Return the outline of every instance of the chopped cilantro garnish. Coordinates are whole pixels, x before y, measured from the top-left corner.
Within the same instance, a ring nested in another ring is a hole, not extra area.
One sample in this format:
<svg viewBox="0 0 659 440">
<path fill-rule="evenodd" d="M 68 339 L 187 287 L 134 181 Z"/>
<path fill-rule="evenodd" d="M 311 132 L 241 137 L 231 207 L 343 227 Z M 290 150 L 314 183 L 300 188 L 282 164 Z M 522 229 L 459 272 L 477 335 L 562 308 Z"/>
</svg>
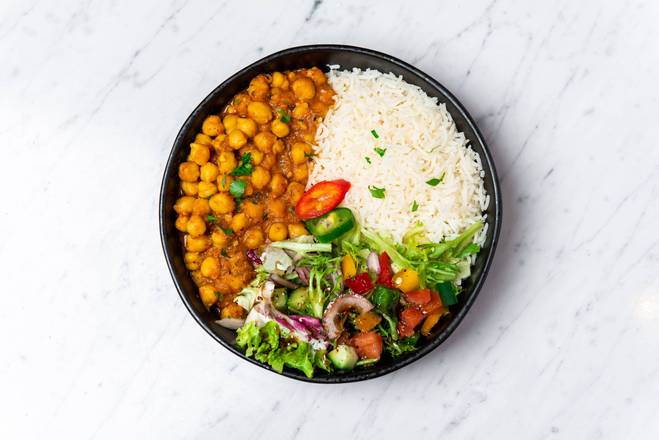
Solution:
<svg viewBox="0 0 659 440">
<path fill-rule="evenodd" d="M 380 157 L 383 157 L 386 151 L 386 149 L 382 149 L 382 148 L 375 147 L 374 150 Z"/>
<path fill-rule="evenodd" d="M 208 215 L 207 217 L 207 221 L 210 222 L 214 222 L 218 220 L 218 218 L 212 215 Z"/>
<path fill-rule="evenodd" d="M 443 182 L 445 176 L 445 172 L 442 172 L 442 173 L 439 178 L 433 178 L 425 182 L 429 185 L 432 186 L 434 186 L 433 187 L 438 185 L 438 184 Z"/>
<path fill-rule="evenodd" d="M 240 98 L 235 98 L 233 102 L 234 105 L 236 105 L 240 104 L 241 100 Z"/>
<path fill-rule="evenodd" d="M 234 231 L 230 228 L 221 228 L 224 233 L 228 235 L 233 235 L 234 233 Z"/>
<path fill-rule="evenodd" d="M 365 159 L 368 164 L 371 164 L 371 159 L 367 156 L 366 155 Z"/>
<path fill-rule="evenodd" d="M 223 301 L 224 297 L 224 296 L 221 292 L 215 291 L 214 292 L 215 295 L 219 301 Z M 224 250 L 221 251 L 225 252 Z"/>
<path fill-rule="evenodd" d="M 315 153 L 306 153 L 305 151 L 304 156 L 306 158 L 312 158 L 316 156 Z"/>
<path fill-rule="evenodd" d="M 220 252 L 223 257 L 228 257 L 228 253 L 227 253 L 226 249 L 222 249 L 221 252 Z"/>
<path fill-rule="evenodd" d="M 285 123 L 289 123 L 290 121 L 290 116 L 286 111 L 282 109 L 278 109 L 277 111 L 280 117 L 280 121 Z"/>
<path fill-rule="evenodd" d="M 230 174 L 233 176 L 247 176 L 251 175 L 253 170 L 253 166 L 251 162 L 251 155 L 249 152 L 242 155 L 240 159 L 240 165 L 234 169 Z"/>
<path fill-rule="evenodd" d="M 385 188 L 379 188 L 369 184 L 368 188 L 374 198 L 383 199 L 385 198 Z"/>
<path fill-rule="evenodd" d="M 226 187 L 226 182 L 227 178 L 226 174 L 224 175 L 223 176 L 221 181 L 221 185 L 223 188 Z"/>
<path fill-rule="evenodd" d="M 371 134 L 372 134 L 374 138 L 378 139 L 379 137 L 378 133 L 375 130 L 371 130 Z"/>
<path fill-rule="evenodd" d="M 416 200 L 414 200 L 412 205 L 411 210 L 412 212 L 416 212 L 417 211 L 419 206 Z"/>
<path fill-rule="evenodd" d="M 240 199 L 244 194 L 246 189 L 247 183 L 246 181 L 242 180 L 234 180 L 230 185 L 229 191 L 232 196 L 236 199 Z"/>
</svg>

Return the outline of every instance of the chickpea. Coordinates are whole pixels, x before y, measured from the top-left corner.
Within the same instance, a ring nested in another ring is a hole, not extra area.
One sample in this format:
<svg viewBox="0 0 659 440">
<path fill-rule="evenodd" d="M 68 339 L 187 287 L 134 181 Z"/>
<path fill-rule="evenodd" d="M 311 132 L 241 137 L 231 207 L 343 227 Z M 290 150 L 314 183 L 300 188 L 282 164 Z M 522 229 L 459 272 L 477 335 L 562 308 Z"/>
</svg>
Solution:
<svg viewBox="0 0 659 440">
<path fill-rule="evenodd" d="M 276 135 L 277 137 L 282 138 L 288 135 L 290 131 L 288 124 L 287 124 L 283 122 L 279 119 L 276 119 L 271 123 L 271 127 L 272 133 Z"/>
<path fill-rule="evenodd" d="M 218 248 L 224 248 L 227 246 L 228 242 L 228 236 L 220 229 L 216 229 L 211 235 L 211 240 L 214 246 Z"/>
<path fill-rule="evenodd" d="M 191 182 L 196 182 L 199 177 L 199 167 L 196 163 L 192 162 L 183 162 L 179 167 L 179 171 L 178 173 L 179 177 L 182 181 Z"/>
<path fill-rule="evenodd" d="M 259 75 L 252 79 L 248 88 L 248 93 L 250 97 L 256 100 L 264 100 L 267 98 L 269 91 L 269 87 L 267 79 L 263 75 Z"/>
<path fill-rule="evenodd" d="M 233 216 L 233 217 L 230 224 L 233 231 L 237 233 L 243 230 L 247 225 L 248 221 L 247 217 L 244 212 L 243 214 L 242 212 Z"/>
<path fill-rule="evenodd" d="M 251 177 L 251 182 L 254 187 L 259 190 L 263 188 L 267 185 L 271 178 L 270 173 L 267 169 L 260 166 L 256 166 L 253 171 Z"/>
<path fill-rule="evenodd" d="M 190 272 L 191 277 L 196 285 L 200 285 L 201 284 L 205 281 L 200 271 L 199 270 L 195 270 Z"/>
<path fill-rule="evenodd" d="M 321 85 L 326 83 L 327 79 L 325 75 L 320 69 L 316 67 L 312 67 L 306 71 L 307 76 L 311 78 L 316 85 Z"/>
<path fill-rule="evenodd" d="M 314 140 L 314 134 L 310 132 L 306 132 L 308 133 L 303 134 L 303 139 L 305 142 L 312 143 Z"/>
<path fill-rule="evenodd" d="M 293 171 L 293 176 L 294 180 L 301 182 L 305 182 L 308 176 L 308 167 L 306 163 L 295 166 L 295 167 Z M 201 190 L 201 182 L 200 184 L 200 192 Z"/>
<path fill-rule="evenodd" d="M 286 212 L 286 205 L 282 199 L 273 199 L 268 202 L 267 206 L 268 214 L 269 218 L 273 218 L 275 219 L 284 217 Z"/>
<path fill-rule="evenodd" d="M 223 124 L 227 133 L 228 133 L 235 129 L 237 125 L 238 117 L 239 116 L 233 115 L 226 115 L 223 120 Z"/>
<path fill-rule="evenodd" d="M 188 215 L 192 213 L 194 201 L 195 201 L 195 197 L 189 196 L 185 196 L 178 198 L 174 205 L 174 209 L 177 213 L 182 215 L 184 214 Z"/>
<path fill-rule="evenodd" d="M 278 140 L 273 144 L 272 149 L 273 153 L 278 154 L 278 153 L 282 153 L 285 149 L 285 145 L 284 144 L 281 140 Z"/>
<path fill-rule="evenodd" d="M 182 232 L 187 232 L 187 225 L 189 221 L 189 217 L 185 215 L 179 215 L 175 221 L 175 225 L 176 229 Z"/>
<path fill-rule="evenodd" d="M 283 175 L 279 173 L 275 173 L 272 177 L 270 183 L 270 189 L 271 193 L 275 196 L 279 196 L 283 194 L 286 190 L 287 186 L 287 180 Z"/>
<path fill-rule="evenodd" d="M 209 162 L 201 166 L 200 171 L 200 179 L 204 182 L 211 182 L 215 180 L 219 174 L 219 170 L 217 166 L 211 162 Z"/>
<path fill-rule="evenodd" d="M 202 133 L 198 133 L 195 137 L 194 143 L 205 145 L 211 145 L 212 141 L 211 137 L 207 135 Z"/>
<path fill-rule="evenodd" d="M 254 143 L 259 150 L 265 153 L 269 153 L 271 150 L 276 138 L 272 133 L 268 132 L 260 132 L 254 136 Z"/>
<path fill-rule="evenodd" d="M 312 80 L 308 78 L 297 78 L 292 84 L 292 88 L 295 95 L 299 100 L 306 101 L 311 100 L 315 95 L 316 91 L 315 86 Z"/>
<path fill-rule="evenodd" d="M 295 107 L 292 112 L 292 117 L 295 119 L 301 120 L 305 118 L 309 113 L 309 107 L 308 103 L 304 102 L 300 103 L 298 103 Z"/>
<path fill-rule="evenodd" d="M 233 318 L 238 319 L 243 318 L 244 310 L 241 306 L 233 302 L 224 307 L 221 310 L 220 316 L 222 319 L 229 318 Z M 237 291 L 241 289 L 233 289 Z"/>
<path fill-rule="evenodd" d="M 254 187 L 251 182 L 250 179 L 252 179 L 248 176 L 239 177 L 241 181 L 242 180 L 246 182 L 247 183 L 245 189 L 244 196 L 248 197 L 254 194 Z"/>
<path fill-rule="evenodd" d="M 263 161 L 261 162 L 260 166 L 266 169 L 270 169 L 274 167 L 274 166 L 277 162 L 277 156 L 274 154 L 266 154 Z"/>
<path fill-rule="evenodd" d="M 302 236 L 309 235 L 308 231 L 306 229 L 303 223 L 292 223 L 288 224 L 288 234 L 291 239 L 296 238 Z"/>
<path fill-rule="evenodd" d="M 187 269 L 192 270 L 198 270 L 200 266 L 202 259 L 201 261 L 201 256 L 199 253 L 195 252 L 186 252 L 184 255 L 184 261 Z"/>
<path fill-rule="evenodd" d="M 291 148 L 291 158 L 294 164 L 299 165 L 307 162 L 307 157 L 311 152 L 311 148 L 308 144 L 300 142 L 296 142 Z"/>
<path fill-rule="evenodd" d="M 272 87 L 276 87 L 281 88 L 285 81 L 287 81 L 286 77 L 280 72 L 274 72 L 272 75 Z"/>
<path fill-rule="evenodd" d="M 249 148 L 244 152 L 246 152 L 250 153 L 251 157 L 251 161 L 254 165 L 258 165 L 263 161 L 264 157 L 264 153 L 261 151 L 257 149 L 253 148 Z"/>
<path fill-rule="evenodd" d="M 250 138 L 254 137 L 257 131 L 257 126 L 253 119 L 246 118 L 239 118 L 237 122 L 236 128 L 244 133 L 248 137 Z"/>
<path fill-rule="evenodd" d="M 256 249 L 264 243 L 264 236 L 262 230 L 257 226 L 255 226 L 246 230 L 243 236 L 243 242 L 245 246 L 249 249 Z"/>
<path fill-rule="evenodd" d="M 247 112 L 247 108 L 251 100 L 248 94 L 240 94 L 236 96 L 228 110 L 229 112 L 238 114 L 241 116 L 245 116 Z"/>
<path fill-rule="evenodd" d="M 225 134 L 220 134 L 214 139 L 212 141 L 210 145 L 216 150 L 218 150 L 222 149 L 226 136 Z"/>
<path fill-rule="evenodd" d="M 212 182 L 199 182 L 198 189 L 198 196 L 202 198 L 207 198 L 211 196 L 217 192 L 217 186 Z"/>
<path fill-rule="evenodd" d="M 210 149 L 208 145 L 205 145 L 193 143 L 190 146 L 191 150 L 187 160 L 194 162 L 199 166 L 203 165 L 209 161 L 210 157 Z"/>
<path fill-rule="evenodd" d="M 322 117 L 324 117 L 328 110 L 328 106 L 325 104 L 319 101 L 313 101 L 311 105 L 311 108 L 313 112 Z"/>
<path fill-rule="evenodd" d="M 287 227 L 284 223 L 273 223 L 268 230 L 268 238 L 272 241 L 277 241 L 286 240 L 288 232 Z"/>
<path fill-rule="evenodd" d="M 209 204 L 212 211 L 221 214 L 228 214 L 232 212 L 235 208 L 235 202 L 233 198 L 230 194 L 226 193 L 218 193 L 211 197 L 209 201 Z"/>
<path fill-rule="evenodd" d="M 229 151 L 221 151 L 218 155 L 218 159 L 219 169 L 220 173 L 224 174 L 228 174 L 232 172 L 237 166 L 237 160 L 233 152 Z"/>
<path fill-rule="evenodd" d="M 181 184 L 181 188 L 184 194 L 189 196 L 193 196 L 197 194 L 198 190 L 198 183 L 196 182 L 190 182 L 182 181 Z"/>
<path fill-rule="evenodd" d="M 211 115 L 204 120 L 202 124 L 202 131 L 206 136 L 214 137 L 223 132 L 224 130 L 220 117 L 216 115 Z"/>
<path fill-rule="evenodd" d="M 208 309 L 216 303 L 218 299 L 218 295 L 216 293 L 214 286 L 210 285 L 204 285 L 199 288 L 199 296 L 204 306 Z"/>
<path fill-rule="evenodd" d="M 239 149 L 247 143 L 247 138 L 244 133 L 236 128 L 229 133 L 228 138 L 229 146 L 234 149 Z"/>
<path fill-rule="evenodd" d="M 221 269 L 220 263 L 217 258 L 213 257 L 206 257 L 202 262 L 200 268 L 202 275 L 208 278 L 216 278 L 220 275 Z"/>
<path fill-rule="evenodd" d="M 204 198 L 197 198 L 194 202 L 192 208 L 192 214 L 197 215 L 204 217 L 210 213 L 210 208 L 208 200 Z"/>
<path fill-rule="evenodd" d="M 264 207 L 260 204 L 256 203 L 250 200 L 245 200 L 241 206 L 241 211 L 245 213 L 250 219 L 257 221 L 261 221 L 263 217 Z"/>
<path fill-rule="evenodd" d="M 224 192 L 228 192 L 233 179 L 231 176 L 224 174 L 226 175 L 222 175 L 218 176 L 217 181 L 218 190 Z"/>
<path fill-rule="evenodd" d="M 273 116 L 270 107 L 266 103 L 260 102 L 251 102 L 247 108 L 248 116 L 259 124 L 267 124 L 271 120 Z"/>
<path fill-rule="evenodd" d="M 297 203 L 304 193 L 305 187 L 301 184 L 297 182 L 291 182 L 287 188 L 287 192 L 290 203 L 294 205 Z"/>
<path fill-rule="evenodd" d="M 210 241 L 207 236 L 193 237 L 189 235 L 185 235 L 185 247 L 187 251 L 192 252 L 202 252 L 206 250 L 210 247 Z"/>
<path fill-rule="evenodd" d="M 201 236 L 206 232 L 206 224 L 201 216 L 196 215 L 192 215 L 189 219 L 187 223 L 187 231 L 192 237 L 196 237 Z"/>
</svg>

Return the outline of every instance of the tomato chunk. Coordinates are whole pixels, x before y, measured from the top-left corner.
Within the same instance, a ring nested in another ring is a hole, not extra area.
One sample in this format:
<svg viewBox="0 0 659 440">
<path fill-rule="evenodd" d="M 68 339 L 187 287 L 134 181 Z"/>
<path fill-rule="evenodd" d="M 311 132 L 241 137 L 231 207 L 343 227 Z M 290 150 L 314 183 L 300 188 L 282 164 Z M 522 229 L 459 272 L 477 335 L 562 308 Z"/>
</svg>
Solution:
<svg viewBox="0 0 659 440">
<path fill-rule="evenodd" d="M 322 181 L 315 184 L 305 192 L 296 205 L 295 210 L 298 217 L 303 220 L 315 218 L 331 211 L 341 203 L 351 186 L 350 182 L 341 179 L 330 181 Z"/>
<path fill-rule="evenodd" d="M 429 291 L 430 293 L 430 301 L 420 306 L 421 310 L 426 314 L 431 314 L 442 309 L 443 305 L 438 293 L 433 291 Z"/>
<path fill-rule="evenodd" d="M 382 337 L 378 333 L 372 332 L 361 332 L 351 338 L 351 345 L 356 349 L 358 354 L 361 359 L 379 359 L 382 353 L 383 347 Z"/>
<path fill-rule="evenodd" d="M 368 292 L 374 288 L 373 283 L 368 273 L 364 272 L 352 277 L 345 280 L 345 284 L 349 289 L 358 294 L 364 294 Z"/>
<path fill-rule="evenodd" d="M 422 290 L 417 290 L 403 294 L 404 298 L 410 303 L 421 305 L 431 302 L 431 291 L 427 289 L 420 289 Z"/>
<path fill-rule="evenodd" d="M 395 288 L 394 284 L 392 279 L 394 274 L 391 265 L 391 260 L 386 252 L 382 252 L 379 256 L 380 273 L 379 274 L 376 283 L 389 288 Z"/>
<path fill-rule="evenodd" d="M 397 328 L 398 332 L 401 337 L 408 337 L 413 335 L 415 327 L 421 323 L 425 317 L 424 313 L 415 306 L 411 306 L 402 310 L 399 315 L 399 320 Z"/>
</svg>

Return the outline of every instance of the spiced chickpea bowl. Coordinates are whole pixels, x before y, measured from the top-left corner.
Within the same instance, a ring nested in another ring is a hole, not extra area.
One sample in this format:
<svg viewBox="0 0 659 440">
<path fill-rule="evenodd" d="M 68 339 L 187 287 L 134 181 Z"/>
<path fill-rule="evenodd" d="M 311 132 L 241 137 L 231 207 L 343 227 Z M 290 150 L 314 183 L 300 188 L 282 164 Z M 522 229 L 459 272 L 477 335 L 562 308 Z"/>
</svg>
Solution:
<svg viewBox="0 0 659 440">
<path fill-rule="evenodd" d="M 349 46 L 317 45 L 291 48 L 266 57 L 232 75 L 202 101 L 179 129 L 164 174 L 160 194 L 160 238 L 173 281 L 187 309 L 201 326 L 227 350 L 263 368 L 300 380 L 323 383 L 352 382 L 384 375 L 425 356 L 453 332 L 477 297 L 494 255 L 501 222 L 501 201 L 494 163 L 474 122 L 458 101 L 438 82 L 404 62 L 374 51 Z M 356 124 L 349 136 L 333 133 L 324 122 L 343 118 L 351 123 L 362 114 L 359 106 L 352 113 L 346 90 L 358 82 L 350 72 L 370 82 L 375 77 L 407 87 L 401 96 L 411 100 L 416 92 L 433 107 L 439 102 L 439 122 L 449 124 L 450 147 L 465 154 L 460 169 L 439 166 L 434 155 L 425 176 L 407 176 L 396 168 L 396 183 L 384 180 L 408 146 L 397 143 L 406 120 L 388 118 L 389 103 L 363 110 L 372 114 L 368 123 L 367 138 L 358 135 L 365 127 Z M 471 191 L 473 212 L 459 221 L 442 216 L 433 204 L 436 199 L 464 198 Z M 371 228 L 384 223 L 403 232 L 414 226 L 414 240 L 407 233 L 391 240 Z M 463 184 L 462 197 L 450 195 L 471 172 L 473 192 Z M 392 211 L 391 204 L 405 203 L 403 210 Z M 266 340 L 280 339 L 279 346 L 267 346 Z M 342 153 L 360 152 L 356 159 Z"/>
</svg>

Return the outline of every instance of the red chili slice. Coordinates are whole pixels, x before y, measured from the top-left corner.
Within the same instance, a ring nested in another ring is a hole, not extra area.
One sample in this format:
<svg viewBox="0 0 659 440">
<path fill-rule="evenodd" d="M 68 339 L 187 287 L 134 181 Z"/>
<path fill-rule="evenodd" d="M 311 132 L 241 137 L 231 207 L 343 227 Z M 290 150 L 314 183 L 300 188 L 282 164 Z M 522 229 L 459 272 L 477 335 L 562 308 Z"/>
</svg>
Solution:
<svg viewBox="0 0 659 440">
<path fill-rule="evenodd" d="M 376 283 L 389 288 L 395 288 L 392 279 L 394 274 L 391 265 L 391 260 L 386 252 L 382 252 L 379 256 L 380 273 L 379 274 Z"/>
<path fill-rule="evenodd" d="M 349 289 L 358 294 L 364 294 L 372 290 L 374 286 L 372 281 L 368 273 L 364 272 L 356 275 L 356 276 L 346 279 L 344 283 Z"/>
<path fill-rule="evenodd" d="M 342 202 L 347 192 L 351 186 L 350 182 L 341 179 L 330 181 L 322 181 L 315 184 L 304 193 L 296 205 L 295 210 L 298 217 L 303 220 L 306 220 L 318 217 L 332 210 Z"/>
</svg>

